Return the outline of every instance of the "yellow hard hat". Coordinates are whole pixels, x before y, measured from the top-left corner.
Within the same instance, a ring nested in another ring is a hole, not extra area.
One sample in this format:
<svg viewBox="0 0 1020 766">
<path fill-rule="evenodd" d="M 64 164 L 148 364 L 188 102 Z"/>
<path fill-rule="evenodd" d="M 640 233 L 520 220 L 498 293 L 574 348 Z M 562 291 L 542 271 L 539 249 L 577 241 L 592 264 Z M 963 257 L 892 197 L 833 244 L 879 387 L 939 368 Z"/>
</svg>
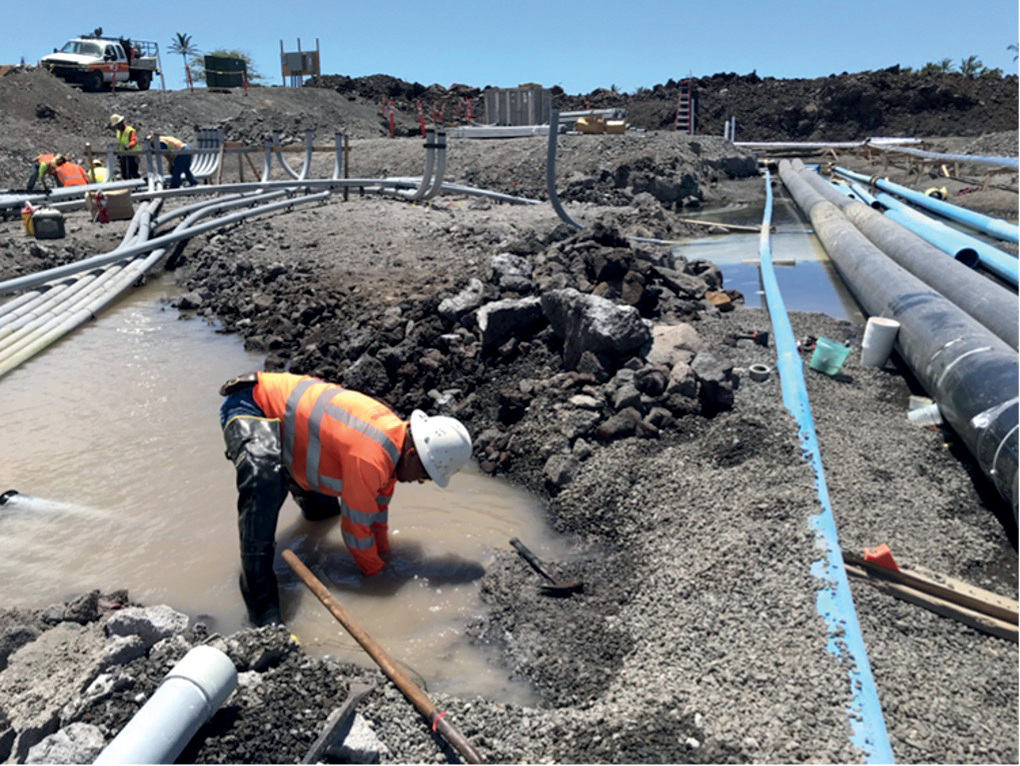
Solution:
<svg viewBox="0 0 1020 766">
<path fill-rule="evenodd" d="M 110 116 L 109 125 L 113 127 L 119 124 L 124 121 L 125 117 L 115 113 Z"/>
</svg>

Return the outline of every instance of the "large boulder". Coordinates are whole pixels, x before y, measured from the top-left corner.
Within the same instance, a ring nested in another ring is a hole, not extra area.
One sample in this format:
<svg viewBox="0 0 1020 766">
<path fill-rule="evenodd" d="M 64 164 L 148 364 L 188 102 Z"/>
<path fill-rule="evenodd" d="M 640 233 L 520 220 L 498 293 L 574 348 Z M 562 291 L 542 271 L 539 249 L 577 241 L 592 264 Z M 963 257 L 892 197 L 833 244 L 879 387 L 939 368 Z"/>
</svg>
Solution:
<svg viewBox="0 0 1020 766">
<path fill-rule="evenodd" d="M 582 293 L 572 288 L 544 292 L 541 298 L 541 307 L 553 330 L 564 342 L 564 365 L 569 369 L 575 369 L 584 351 L 619 358 L 640 348 L 651 340 L 651 326 L 634 307 L 617 305 L 608 299 Z"/>
</svg>

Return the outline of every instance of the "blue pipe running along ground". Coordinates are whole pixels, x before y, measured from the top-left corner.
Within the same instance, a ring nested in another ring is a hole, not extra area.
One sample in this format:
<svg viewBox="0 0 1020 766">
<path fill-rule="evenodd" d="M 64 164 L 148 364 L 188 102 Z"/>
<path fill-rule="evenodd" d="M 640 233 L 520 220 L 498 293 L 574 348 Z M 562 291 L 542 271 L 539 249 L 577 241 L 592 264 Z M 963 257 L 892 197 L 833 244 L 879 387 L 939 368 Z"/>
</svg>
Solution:
<svg viewBox="0 0 1020 766">
<path fill-rule="evenodd" d="M 853 707 L 849 712 L 852 730 L 851 742 L 863 751 L 868 763 L 894 763 L 893 756 L 877 693 L 856 615 L 838 540 L 803 375 L 803 364 L 772 266 L 769 236 L 772 212 L 770 173 L 765 170 L 766 201 L 759 247 L 761 277 L 776 343 L 777 363 L 784 403 L 799 426 L 802 446 L 815 471 L 817 492 L 823 511 L 810 521 L 825 556 L 812 564 L 812 573 L 824 583 L 817 595 L 817 610 L 827 624 L 829 635 L 826 649 L 839 658 L 845 651 L 849 664 L 850 685 L 853 692 Z"/>
</svg>

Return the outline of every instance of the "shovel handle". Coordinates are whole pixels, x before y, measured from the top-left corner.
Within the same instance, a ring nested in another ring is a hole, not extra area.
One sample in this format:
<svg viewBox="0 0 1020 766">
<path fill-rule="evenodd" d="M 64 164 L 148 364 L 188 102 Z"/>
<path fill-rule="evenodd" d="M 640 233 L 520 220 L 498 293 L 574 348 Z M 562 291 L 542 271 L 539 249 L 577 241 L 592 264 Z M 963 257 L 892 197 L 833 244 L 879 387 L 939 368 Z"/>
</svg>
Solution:
<svg viewBox="0 0 1020 766">
<path fill-rule="evenodd" d="M 557 582 L 545 569 L 543 565 L 530 549 L 528 549 L 518 538 L 511 538 L 509 542 L 517 551 L 531 566 L 536 572 L 553 584 Z"/>
</svg>

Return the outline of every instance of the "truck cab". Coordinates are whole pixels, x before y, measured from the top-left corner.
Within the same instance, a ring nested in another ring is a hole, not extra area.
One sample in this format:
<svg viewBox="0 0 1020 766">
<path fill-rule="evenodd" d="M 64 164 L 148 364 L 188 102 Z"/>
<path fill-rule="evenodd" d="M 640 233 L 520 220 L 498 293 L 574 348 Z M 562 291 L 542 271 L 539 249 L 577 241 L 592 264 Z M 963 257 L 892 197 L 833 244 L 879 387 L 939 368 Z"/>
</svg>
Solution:
<svg viewBox="0 0 1020 766">
<path fill-rule="evenodd" d="M 42 58 L 38 64 L 65 81 L 82 85 L 87 91 L 99 91 L 105 87 L 134 82 L 139 90 L 148 90 L 153 76 L 157 72 L 158 46 L 155 42 L 135 41 L 125 38 L 115 38 L 92 36 L 82 36 L 70 40 L 59 50 Z"/>
</svg>

